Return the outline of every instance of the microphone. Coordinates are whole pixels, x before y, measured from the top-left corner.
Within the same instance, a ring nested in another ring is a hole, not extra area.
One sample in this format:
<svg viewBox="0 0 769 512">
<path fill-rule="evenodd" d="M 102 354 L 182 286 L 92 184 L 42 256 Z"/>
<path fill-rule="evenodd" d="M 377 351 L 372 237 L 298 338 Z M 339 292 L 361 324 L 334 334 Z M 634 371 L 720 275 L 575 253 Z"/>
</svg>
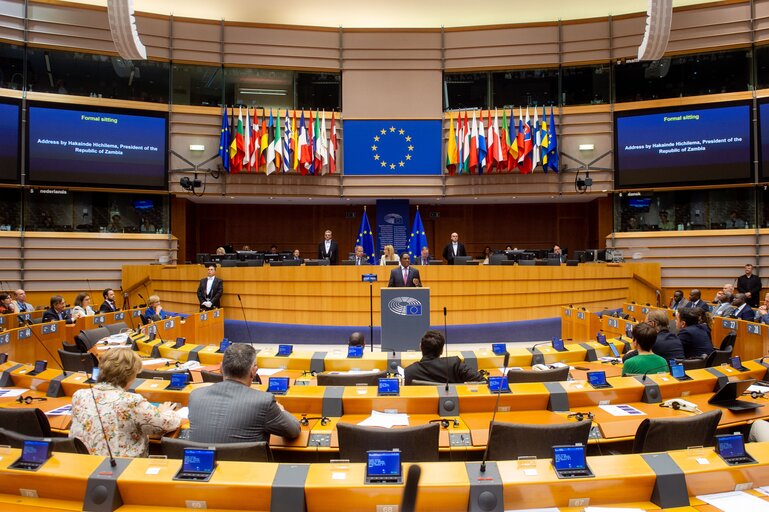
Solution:
<svg viewBox="0 0 769 512">
<path fill-rule="evenodd" d="M 421 466 L 414 464 L 409 467 L 402 497 L 401 508 L 399 509 L 403 512 L 414 512 L 416 509 L 416 503 L 418 491 L 418 485 L 421 475 Z"/>
<path fill-rule="evenodd" d="M 141 294 L 137 292 L 137 294 L 140 298 L 145 304 L 146 306 L 146 300 Z"/>
<path fill-rule="evenodd" d="M 642 382 L 645 382 L 648 374 L 652 373 L 657 372 L 662 369 L 669 370 L 669 365 L 664 365 L 666 366 L 659 366 L 650 370 L 649 370 L 643 374 L 642 378 Z"/>
<path fill-rule="evenodd" d="M 448 392 L 449 390 L 449 385 L 450 377 L 449 373 L 448 348 L 447 325 L 447 309 L 444 305 L 443 309 L 444 319 L 444 328 L 445 352 L 446 374 L 446 378 L 445 391 Z"/>
<path fill-rule="evenodd" d="M 501 384 L 497 391 L 497 395 L 493 412 L 492 417 L 489 428 L 487 443 L 479 470 L 483 474 L 486 470 L 486 461 L 488 454 L 489 443 L 491 431 L 497 413 L 503 386 Z M 504 366 L 503 377 L 507 379 L 507 367 L 509 362 L 509 358 L 510 354 L 506 353 L 504 357 Z"/>
<path fill-rule="evenodd" d="M 33 323 L 28 319 L 24 319 L 24 321 L 27 326 L 35 339 L 42 347 L 48 354 L 56 365 L 61 369 L 64 375 L 68 375 L 67 374 L 63 367 L 49 349 L 45 345 L 37 334 L 33 328 Z"/>
<path fill-rule="evenodd" d="M 239 301 L 242 313 L 244 318 L 244 322 L 247 330 L 249 341 L 249 343 L 253 344 L 253 340 L 252 340 L 249 326 L 246 317 L 244 308 L 240 294 L 237 294 L 238 301 Z"/>
<path fill-rule="evenodd" d="M 412 281 L 415 287 L 421 287 L 421 284 L 419 279 L 418 278 L 414 278 Z"/>
</svg>

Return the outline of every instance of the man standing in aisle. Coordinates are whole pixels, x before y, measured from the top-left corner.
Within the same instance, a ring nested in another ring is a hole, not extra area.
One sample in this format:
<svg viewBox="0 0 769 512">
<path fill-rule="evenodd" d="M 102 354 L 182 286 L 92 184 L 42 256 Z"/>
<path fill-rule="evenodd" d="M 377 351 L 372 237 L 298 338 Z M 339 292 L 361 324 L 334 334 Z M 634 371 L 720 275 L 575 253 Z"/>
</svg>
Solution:
<svg viewBox="0 0 769 512">
<path fill-rule="evenodd" d="M 332 239 L 332 230 L 326 230 L 324 234 L 324 241 L 320 242 L 318 248 L 318 259 L 328 259 L 330 265 L 336 265 L 338 261 L 338 245 L 336 241 Z"/>
<path fill-rule="evenodd" d="M 216 264 L 211 263 L 207 268 L 208 276 L 200 280 L 199 286 L 197 292 L 197 296 L 199 300 L 201 311 L 206 311 L 216 309 L 220 307 L 220 300 L 223 293 L 223 283 L 222 279 L 216 277 Z"/>
<path fill-rule="evenodd" d="M 455 232 L 451 234 L 451 241 L 446 246 L 443 251 L 443 257 L 449 265 L 454 265 L 454 258 L 457 256 L 466 256 L 467 254 L 464 246 L 459 240 L 459 235 Z"/>
</svg>

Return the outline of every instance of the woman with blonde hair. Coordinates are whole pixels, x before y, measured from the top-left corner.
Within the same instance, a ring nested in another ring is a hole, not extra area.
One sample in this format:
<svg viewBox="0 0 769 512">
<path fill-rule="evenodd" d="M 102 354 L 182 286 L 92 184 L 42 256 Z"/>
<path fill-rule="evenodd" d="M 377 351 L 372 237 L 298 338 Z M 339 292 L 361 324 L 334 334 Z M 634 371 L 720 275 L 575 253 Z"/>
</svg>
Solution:
<svg viewBox="0 0 769 512">
<path fill-rule="evenodd" d="M 399 259 L 396 253 L 393 245 L 389 244 L 384 246 L 384 253 L 381 257 L 380 261 L 380 265 L 385 266 L 387 261 L 398 261 Z"/>
<path fill-rule="evenodd" d="M 171 403 L 167 402 L 156 407 L 141 395 L 127 391 L 142 369 L 142 359 L 130 348 L 113 348 L 100 357 L 98 382 L 90 389 L 82 389 L 75 392 L 72 398 L 72 423 L 69 436 L 80 439 L 92 455 L 109 456 L 108 445 L 114 457 L 147 457 L 149 448 L 148 435 L 158 435 L 175 430 L 180 426 L 181 419 L 174 409 Z"/>
</svg>

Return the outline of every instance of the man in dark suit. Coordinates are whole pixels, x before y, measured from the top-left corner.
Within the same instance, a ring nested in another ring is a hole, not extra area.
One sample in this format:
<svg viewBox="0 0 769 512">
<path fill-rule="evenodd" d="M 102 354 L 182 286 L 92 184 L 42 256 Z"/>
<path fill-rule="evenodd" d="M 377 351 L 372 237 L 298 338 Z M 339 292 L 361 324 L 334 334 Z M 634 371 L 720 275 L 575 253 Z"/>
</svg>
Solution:
<svg viewBox="0 0 769 512">
<path fill-rule="evenodd" d="M 290 259 L 303 262 L 303 257 L 302 259 L 300 253 L 299 249 L 295 249 L 292 254 L 292 256 Z"/>
<path fill-rule="evenodd" d="M 443 251 L 443 258 L 447 261 L 449 265 L 454 265 L 454 258 L 457 256 L 465 256 L 467 255 L 465 247 L 460 241 L 459 243 L 459 237 L 457 233 L 451 233 L 451 240 L 446 246 Z"/>
<path fill-rule="evenodd" d="M 681 307 L 685 306 L 686 302 L 684 299 L 684 295 L 682 290 L 675 290 L 675 291 L 669 305 L 669 309 L 677 310 Z"/>
<path fill-rule="evenodd" d="M 370 265 L 369 260 L 364 252 L 364 248 L 360 245 L 355 246 L 355 252 L 351 259 L 354 265 L 358 266 L 363 265 Z"/>
<path fill-rule="evenodd" d="M 422 265 L 429 265 L 430 257 L 429 250 L 427 246 L 421 248 L 421 254 L 419 258 L 415 263 L 415 264 Z"/>
<path fill-rule="evenodd" d="M 746 294 L 742 293 L 737 293 L 730 304 L 735 308 L 731 313 L 731 317 L 752 322 L 755 318 L 755 312 L 746 301 Z"/>
<path fill-rule="evenodd" d="M 689 301 L 686 307 L 691 308 L 697 307 L 701 309 L 706 312 L 710 312 L 710 307 L 705 301 L 701 299 L 701 293 L 699 289 L 692 289 L 690 292 Z"/>
<path fill-rule="evenodd" d="M 220 308 L 220 300 L 223 293 L 223 281 L 216 277 L 216 264 L 210 264 L 207 268 L 208 276 L 200 280 L 200 283 L 197 292 L 197 296 L 199 300 L 201 311 L 205 311 Z"/>
<path fill-rule="evenodd" d="M 99 312 L 102 313 L 109 313 L 119 311 L 120 308 L 118 308 L 115 302 L 115 293 L 113 289 L 109 288 L 103 290 L 102 294 L 105 301 L 100 305 Z"/>
<path fill-rule="evenodd" d="M 318 259 L 328 259 L 330 265 L 336 265 L 338 262 L 338 245 L 336 241 L 332 239 L 332 230 L 326 230 L 324 234 L 324 241 L 320 242 L 318 248 Z"/>
<path fill-rule="evenodd" d="M 410 257 L 408 253 L 403 253 L 400 260 L 400 265 L 391 271 L 388 287 L 420 287 L 422 286 L 418 269 L 410 266 Z"/>
<path fill-rule="evenodd" d="M 677 335 L 682 344 L 686 358 L 695 358 L 709 355 L 714 349 L 707 326 L 700 323 L 700 315 L 692 307 L 685 307 L 677 310 L 677 320 L 679 331 Z"/>
<path fill-rule="evenodd" d="M 439 331 L 429 330 L 424 335 L 420 343 L 420 347 L 423 356 L 421 360 L 406 367 L 404 371 L 404 379 L 407 386 L 414 380 L 441 382 L 459 383 L 466 382 L 479 382 L 484 380 L 482 375 L 465 364 L 456 356 L 441 358 L 445 342 L 443 335 Z"/>
<path fill-rule="evenodd" d="M 737 279 L 737 291 L 745 294 L 747 304 L 752 307 L 758 307 L 759 303 L 761 290 L 762 286 L 760 277 L 753 273 L 753 264 L 746 264 L 744 268 L 745 273 Z"/>
<path fill-rule="evenodd" d="M 68 311 L 64 308 L 66 307 L 63 297 L 59 295 L 53 295 L 50 300 L 50 309 L 45 310 L 42 317 L 42 323 L 65 320 L 67 324 L 72 324 L 75 322 Z"/>
<path fill-rule="evenodd" d="M 243 343 L 234 343 L 225 350 L 221 367 L 224 380 L 207 387 L 197 389 L 190 393 L 189 404 L 190 441 L 208 443 L 254 442 L 268 441 L 271 434 L 291 439 L 298 437 L 301 432 L 300 422 L 279 405 L 272 394 L 251 388 L 251 384 L 257 374 L 256 351 L 251 345 Z"/>
</svg>

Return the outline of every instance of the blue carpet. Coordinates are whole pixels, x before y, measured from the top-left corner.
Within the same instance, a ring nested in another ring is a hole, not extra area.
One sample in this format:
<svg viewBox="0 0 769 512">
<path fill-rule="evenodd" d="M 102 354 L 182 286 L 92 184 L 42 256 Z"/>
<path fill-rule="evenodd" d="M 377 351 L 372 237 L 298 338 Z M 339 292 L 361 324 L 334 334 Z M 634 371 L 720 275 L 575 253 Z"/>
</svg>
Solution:
<svg viewBox="0 0 769 512">
<path fill-rule="evenodd" d="M 367 343 L 369 342 L 369 326 L 325 326 L 282 324 L 258 322 L 248 322 L 233 320 L 225 320 L 225 336 L 231 341 L 261 343 L 322 344 L 333 344 L 346 343 L 350 333 L 357 331 L 364 333 Z M 529 342 L 547 340 L 561 334 L 561 317 L 541 319 L 512 322 L 466 325 L 448 325 L 447 334 L 450 343 Z M 374 327 L 374 343 L 380 343 L 380 328 Z M 439 325 L 432 328 L 443 331 L 443 326 Z"/>
</svg>

